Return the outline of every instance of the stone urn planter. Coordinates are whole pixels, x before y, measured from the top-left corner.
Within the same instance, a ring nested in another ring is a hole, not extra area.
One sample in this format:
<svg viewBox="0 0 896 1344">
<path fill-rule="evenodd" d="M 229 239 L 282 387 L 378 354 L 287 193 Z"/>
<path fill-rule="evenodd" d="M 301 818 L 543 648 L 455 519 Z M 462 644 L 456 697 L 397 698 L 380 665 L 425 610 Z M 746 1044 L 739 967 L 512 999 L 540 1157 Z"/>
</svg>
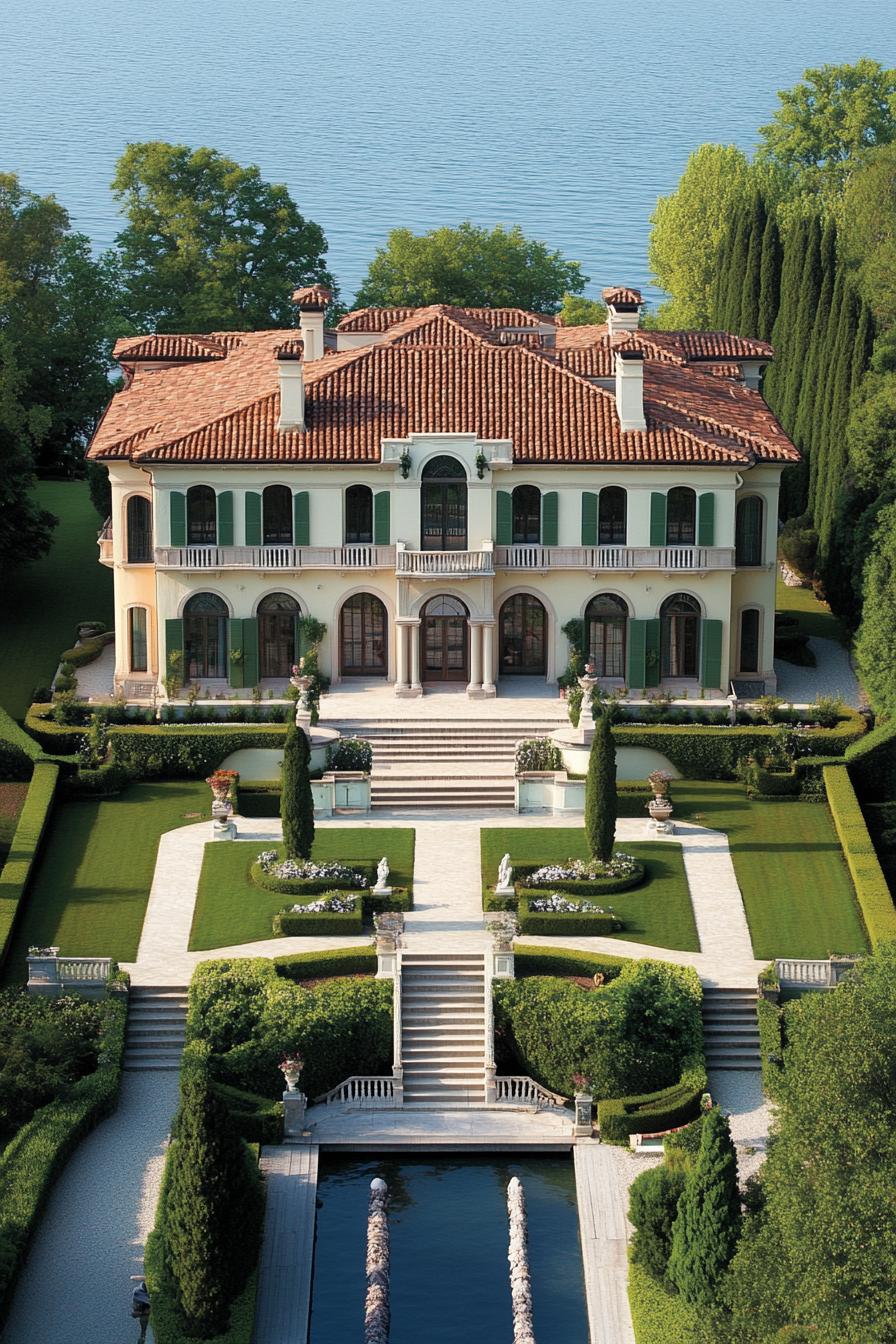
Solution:
<svg viewBox="0 0 896 1344">
<path fill-rule="evenodd" d="M 297 1053 L 293 1053 L 282 1060 L 279 1067 L 284 1076 L 288 1091 L 295 1093 L 303 1065 L 303 1058 Z"/>
<path fill-rule="evenodd" d="M 648 802 L 647 808 L 653 821 L 663 823 L 668 822 L 673 812 L 673 807 L 671 802 L 667 797 L 661 796 L 657 796 Z"/>
<path fill-rule="evenodd" d="M 656 799 L 667 799 L 672 776 L 668 771 L 662 770 L 656 770 L 647 775 L 647 781 L 651 788 Z"/>
</svg>

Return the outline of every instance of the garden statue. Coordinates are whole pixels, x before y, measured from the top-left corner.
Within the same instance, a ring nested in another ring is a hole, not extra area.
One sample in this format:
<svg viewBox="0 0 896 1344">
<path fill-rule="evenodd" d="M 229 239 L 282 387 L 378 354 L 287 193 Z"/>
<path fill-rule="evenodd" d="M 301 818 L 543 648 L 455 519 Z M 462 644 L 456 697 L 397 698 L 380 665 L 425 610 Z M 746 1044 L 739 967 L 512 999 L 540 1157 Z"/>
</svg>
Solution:
<svg viewBox="0 0 896 1344">
<path fill-rule="evenodd" d="M 499 893 L 513 892 L 512 879 L 513 870 L 510 864 L 510 857 L 509 853 L 505 853 L 500 862 L 498 870 L 497 882 L 495 890 Z"/>
<path fill-rule="evenodd" d="M 377 866 L 377 878 L 374 891 L 380 892 L 387 889 L 387 882 L 390 872 L 387 856 L 383 856 Z"/>
</svg>

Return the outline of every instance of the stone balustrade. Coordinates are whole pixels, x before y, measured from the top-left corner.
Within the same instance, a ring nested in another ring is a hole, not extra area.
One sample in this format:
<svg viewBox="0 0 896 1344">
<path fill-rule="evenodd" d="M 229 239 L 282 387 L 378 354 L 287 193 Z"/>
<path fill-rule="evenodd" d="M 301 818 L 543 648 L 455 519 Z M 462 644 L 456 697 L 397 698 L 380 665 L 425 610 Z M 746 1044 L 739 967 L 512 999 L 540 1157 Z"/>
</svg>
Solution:
<svg viewBox="0 0 896 1344">
<path fill-rule="evenodd" d="M 112 959 L 107 957 L 59 957 L 57 948 L 33 949 L 27 957 L 28 975 L 27 988 L 29 992 L 49 996 L 76 993 L 85 997 L 100 997 L 105 994 L 108 980 L 112 972 Z"/>
<path fill-rule="evenodd" d="M 565 570 L 583 570 L 591 572 L 657 570 L 667 572 L 697 572 L 734 570 L 735 554 L 733 548 L 689 545 L 650 547 L 615 546 L 611 545 L 570 547 L 529 544 L 497 545 L 494 558 L 496 569 L 532 571 Z"/>
<path fill-rule="evenodd" d="M 439 551 L 425 551 L 409 550 L 399 546 L 396 555 L 396 573 L 402 577 L 446 579 L 494 575 L 494 555 L 490 542 L 487 547 L 477 550 Z"/>
<path fill-rule="evenodd" d="M 567 1099 L 551 1091 L 528 1076 L 518 1075 L 502 1075 L 495 1078 L 496 1103 L 517 1106 L 535 1107 L 539 1109 L 543 1107 L 563 1107 L 566 1103 Z"/>
<path fill-rule="evenodd" d="M 395 546 L 359 543 L 330 547 L 280 545 L 240 546 L 197 545 L 181 547 L 161 547 L 155 549 L 155 565 L 158 570 L 213 571 L 229 569 L 267 571 L 298 571 L 306 569 L 371 570 L 395 568 Z"/>
<path fill-rule="evenodd" d="M 389 1108 L 397 1104 L 395 1093 L 394 1079 L 390 1076 L 369 1076 L 357 1075 L 350 1077 L 326 1093 L 315 1098 L 315 1104 L 336 1105 L 355 1105 L 366 1108 Z"/>
<path fill-rule="evenodd" d="M 855 965 L 858 958 L 843 956 L 821 960 L 784 958 L 775 960 L 775 970 L 777 978 L 782 988 L 795 989 L 833 989 Z"/>
</svg>

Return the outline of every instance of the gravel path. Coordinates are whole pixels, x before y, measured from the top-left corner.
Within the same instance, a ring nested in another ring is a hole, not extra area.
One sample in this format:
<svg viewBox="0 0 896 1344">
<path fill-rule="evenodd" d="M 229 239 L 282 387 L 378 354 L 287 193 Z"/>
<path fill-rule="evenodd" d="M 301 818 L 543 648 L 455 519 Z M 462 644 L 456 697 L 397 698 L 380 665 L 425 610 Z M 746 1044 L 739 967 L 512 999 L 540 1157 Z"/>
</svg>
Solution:
<svg viewBox="0 0 896 1344">
<path fill-rule="evenodd" d="M 731 1133 L 737 1149 L 739 1177 L 741 1184 L 761 1166 L 766 1151 L 771 1113 L 768 1103 L 763 1093 L 761 1073 L 757 1070 L 709 1070 L 709 1088 L 714 1101 L 730 1116 Z"/>
<path fill-rule="evenodd" d="M 152 1226 L 167 1137 L 178 1097 L 178 1072 L 124 1073 L 119 1110 L 82 1141 L 67 1164 L 41 1216 L 38 1230 L 18 1285 L 3 1338 L 4 1344 L 122 1344 L 137 1337 L 138 1326 L 130 1319 L 131 1274 L 142 1273 L 143 1243 Z"/>
<path fill-rule="evenodd" d="M 849 706 L 858 707 L 862 704 L 859 683 L 851 665 L 847 651 L 837 641 L 812 637 L 808 640 L 808 647 L 815 654 L 817 667 L 802 667 L 780 660 L 775 661 L 777 677 L 777 695 L 797 706 L 811 704 L 818 695 L 840 696 Z"/>
</svg>

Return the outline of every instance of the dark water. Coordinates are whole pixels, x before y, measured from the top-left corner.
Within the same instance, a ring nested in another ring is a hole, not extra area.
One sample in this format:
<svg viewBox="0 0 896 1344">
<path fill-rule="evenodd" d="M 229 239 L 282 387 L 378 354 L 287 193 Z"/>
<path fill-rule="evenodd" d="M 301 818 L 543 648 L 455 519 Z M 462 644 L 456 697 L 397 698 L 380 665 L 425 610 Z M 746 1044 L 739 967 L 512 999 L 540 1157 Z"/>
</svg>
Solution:
<svg viewBox="0 0 896 1344">
<path fill-rule="evenodd" d="M 507 1255 L 506 1186 L 514 1174 L 523 1181 L 528 1209 L 530 1262 L 534 1292 L 536 1338 L 572 1344 L 587 1344 L 588 1335 L 572 1161 L 567 1157 L 530 1157 L 507 1161 L 487 1156 L 466 1155 L 440 1158 L 326 1159 L 321 1170 L 310 1344 L 331 1344 L 360 1338 L 363 1327 L 367 1206 L 371 1178 L 382 1175 L 390 1187 L 392 1319 L 391 1344 L 507 1344 L 512 1338 Z"/>
<path fill-rule="evenodd" d="M 646 243 L 654 200 L 675 185 L 690 150 L 708 139 L 749 147 L 774 108 L 776 90 L 796 83 L 805 67 L 872 56 L 889 65 L 896 56 L 896 6 L 888 0 L 757 0 L 743 7 L 710 0 L 651 0 L 611 5 L 600 0 L 453 0 L 346 0 L 320 4 L 280 0 L 59 0 L 44 6 L 5 0 L 0 27 L 0 170 L 16 170 L 33 191 L 54 191 L 97 245 L 108 245 L 117 230 L 116 206 L 108 190 L 116 158 L 127 141 L 157 139 L 212 145 L 243 162 L 257 162 L 269 179 L 286 182 L 303 211 L 322 225 L 330 242 L 330 262 L 347 298 L 353 294 L 377 245 L 399 224 L 417 231 L 470 218 L 481 224 L 514 223 L 582 262 L 595 294 L 606 283 L 647 281 Z"/>
</svg>

